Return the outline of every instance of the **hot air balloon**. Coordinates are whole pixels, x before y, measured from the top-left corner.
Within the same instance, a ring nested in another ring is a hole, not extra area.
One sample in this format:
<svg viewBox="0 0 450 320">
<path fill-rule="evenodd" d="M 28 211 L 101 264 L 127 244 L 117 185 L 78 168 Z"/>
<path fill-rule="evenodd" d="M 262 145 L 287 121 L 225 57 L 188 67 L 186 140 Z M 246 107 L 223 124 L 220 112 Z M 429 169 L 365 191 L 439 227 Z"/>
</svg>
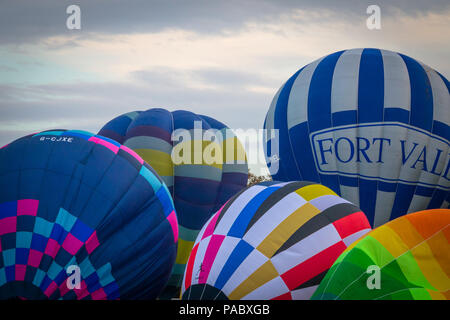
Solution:
<svg viewBox="0 0 450 320">
<path fill-rule="evenodd" d="M 188 261 L 182 285 L 182 299 L 190 300 L 243 299 L 259 300 L 278 299 L 309 299 L 328 269 L 347 246 L 371 230 L 370 225 L 365 215 L 359 208 L 340 197 L 327 187 L 310 182 L 293 182 L 283 183 L 270 181 L 249 187 L 232 198 L 204 225 L 197 238 Z"/>
<path fill-rule="evenodd" d="M 434 209 L 408 214 L 391 221 L 375 229 L 347 248 L 332 266 L 311 299 L 333 299 L 408 300 L 415 299 L 420 300 L 439 299 L 450 300 L 450 209 Z"/>
<path fill-rule="evenodd" d="M 144 111 L 136 111 L 119 116 L 109 122 L 100 130 L 99 134 L 113 139 L 132 149 L 154 168 L 168 186 L 173 198 L 178 217 L 179 229 L 178 254 L 172 276 L 162 298 L 178 296 L 185 265 L 199 230 L 210 217 L 232 196 L 247 185 L 248 169 L 245 152 L 236 136 L 222 123 L 209 117 L 182 110 L 171 112 L 164 109 L 155 108 Z M 215 148 L 214 156 L 216 161 L 208 161 L 203 157 Z M 190 134 L 181 139 L 177 137 L 177 132 Z M 179 151 L 184 147 L 188 148 L 184 151 Z M 175 158 L 180 154 L 179 159 Z"/>
<path fill-rule="evenodd" d="M 167 188 L 152 168 L 130 149 L 112 140 L 83 131 L 54 130 L 37 133 L 19 139 L 0 149 L 0 299 L 16 298 L 35 299 L 151 299 L 156 297 L 167 283 L 176 256 L 177 240 L 177 219 L 173 203 Z"/>
<path fill-rule="evenodd" d="M 449 160 L 450 114 L 449 82 L 445 77 L 429 67 L 405 55 L 386 50 L 372 49 L 352 49 L 334 53 L 314 61 L 297 71 L 276 93 L 265 120 L 265 129 L 279 129 L 278 134 L 265 135 L 267 162 L 274 179 L 283 181 L 296 180 L 315 181 L 327 186 L 344 198 L 359 206 L 366 214 L 372 226 L 377 226 L 409 212 L 443 207 L 448 209 L 450 198 L 450 164 Z"/>
</svg>

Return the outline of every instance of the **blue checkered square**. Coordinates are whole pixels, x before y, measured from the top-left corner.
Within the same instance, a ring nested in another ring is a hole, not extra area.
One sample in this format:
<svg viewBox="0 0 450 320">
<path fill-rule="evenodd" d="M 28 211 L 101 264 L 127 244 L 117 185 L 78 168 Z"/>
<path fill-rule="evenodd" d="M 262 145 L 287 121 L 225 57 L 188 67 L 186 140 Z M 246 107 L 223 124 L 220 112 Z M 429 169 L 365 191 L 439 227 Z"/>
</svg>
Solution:
<svg viewBox="0 0 450 320">
<path fill-rule="evenodd" d="M 79 265 L 81 273 L 81 276 L 86 279 L 88 277 L 93 273 L 95 272 L 95 269 L 90 262 L 90 261 L 87 257 L 86 259 L 82 261 Z"/>
<path fill-rule="evenodd" d="M 16 233 L 7 233 L 9 234 L 5 234 L 0 237 L 1 245 L 2 250 L 12 249 L 15 248 L 16 244 Z"/>
<path fill-rule="evenodd" d="M 108 263 L 106 264 L 97 270 L 97 273 L 100 280 L 101 285 L 104 287 L 109 284 L 113 282 L 114 282 L 114 278 L 112 276 L 111 271 L 111 267 L 110 263 Z"/>
<path fill-rule="evenodd" d="M 49 238 L 53 227 L 53 223 L 49 222 L 46 220 L 39 217 L 36 217 L 36 219 L 34 228 L 33 232 L 41 235 L 47 238 Z"/>
<path fill-rule="evenodd" d="M 83 242 L 86 242 L 91 235 L 94 231 L 94 230 L 79 220 L 77 220 L 70 232 L 77 238 Z"/>
<path fill-rule="evenodd" d="M 68 233 L 68 231 L 64 230 L 62 226 L 58 224 L 54 223 L 53 228 L 50 237 L 51 238 L 55 240 L 56 240 L 61 246 Z"/>
<path fill-rule="evenodd" d="M 33 283 L 35 286 L 40 287 L 41 284 L 45 276 L 45 272 L 39 269 L 37 269 L 36 274 L 34 278 Z"/>
<path fill-rule="evenodd" d="M 16 248 L 30 248 L 33 234 L 31 232 L 19 231 L 20 232 L 16 232 Z"/>
<path fill-rule="evenodd" d="M 5 202 L 0 204 L 0 219 L 2 219 L 8 217 L 12 217 L 17 215 L 17 201 L 12 201 L 14 202 Z"/>
<path fill-rule="evenodd" d="M 53 280 L 54 280 L 63 269 L 59 264 L 54 261 L 51 265 L 48 271 L 47 272 L 48 277 Z"/>
<path fill-rule="evenodd" d="M 40 252 L 44 252 L 47 244 L 48 240 L 47 238 L 39 234 L 36 234 L 36 233 L 32 235 L 31 248 L 32 249 L 33 249 Z"/>
<path fill-rule="evenodd" d="M 17 231 L 24 231 L 33 232 L 36 216 L 22 215 L 21 216 L 17 216 Z"/>
<path fill-rule="evenodd" d="M 15 261 L 16 259 L 16 264 L 27 265 L 29 253 L 29 249 L 27 248 L 17 248 L 16 251 L 15 256 L 16 254 Z"/>
<path fill-rule="evenodd" d="M 15 249 L 10 249 L 2 251 L 3 258 L 4 260 L 4 264 L 6 267 L 10 266 L 14 266 L 15 264 Z"/>
<path fill-rule="evenodd" d="M 7 282 L 11 282 L 15 280 L 15 266 L 8 266 L 4 268 L 6 269 L 5 270 Z"/>
<path fill-rule="evenodd" d="M 75 216 L 72 215 L 68 212 L 65 209 L 61 208 L 58 214 L 57 218 L 55 222 L 56 223 L 60 225 L 69 233 L 76 221 L 77 220 Z"/>
<path fill-rule="evenodd" d="M 6 283 L 6 275 L 5 268 L 0 268 L 0 287 L 4 284 Z"/>
</svg>

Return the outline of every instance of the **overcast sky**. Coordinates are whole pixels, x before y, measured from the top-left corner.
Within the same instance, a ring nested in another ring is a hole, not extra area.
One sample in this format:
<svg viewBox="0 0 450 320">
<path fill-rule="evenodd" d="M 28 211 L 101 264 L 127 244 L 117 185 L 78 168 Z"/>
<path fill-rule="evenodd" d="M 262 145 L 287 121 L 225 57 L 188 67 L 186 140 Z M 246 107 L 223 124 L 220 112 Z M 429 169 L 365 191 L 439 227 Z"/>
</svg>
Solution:
<svg viewBox="0 0 450 320">
<path fill-rule="evenodd" d="M 449 79 L 450 73 L 450 1 L 359 1 L 308 0 L 284 1 L 255 0 L 191 1 L 151 0 L 143 1 L 91 0 L 82 1 L 42 0 L 38 1 L 0 0 L 0 146 L 24 135 L 41 130 L 56 128 L 81 129 L 96 132 L 108 121 L 121 113 L 161 106 L 170 110 L 185 109 L 217 118 L 232 128 L 261 128 L 269 105 L 278 88 L 296 71 L 307 63 L 335 51 L 359 47 L 376 47 L 400 52 L 415 58 L 436 69 Z M 68 30 L 66 26 L 66 9 L 71 3 L 81 7 L 81 30 Z M 369 4 L 377 4 L 381 9 L 381 30 L 368 30 L 366 9 Z"/>
</svg>

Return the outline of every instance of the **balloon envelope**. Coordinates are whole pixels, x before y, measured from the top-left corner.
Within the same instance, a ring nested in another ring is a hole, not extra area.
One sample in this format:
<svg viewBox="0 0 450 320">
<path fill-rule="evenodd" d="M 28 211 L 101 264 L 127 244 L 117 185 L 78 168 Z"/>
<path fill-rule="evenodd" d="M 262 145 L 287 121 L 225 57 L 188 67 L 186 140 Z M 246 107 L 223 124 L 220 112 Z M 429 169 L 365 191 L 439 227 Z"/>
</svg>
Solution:
<svg viewBox="0 0 450 320">
<path fill-rule="evenodd" d="M 450 174 L 449 149 L 450 131 L 450 104 L 448 80 L 433 69 L 407 56 L 386 50 L 372 49 L 353 49 L 334 53 L 312 62 L 295 73 L 279 90 L 273 100 L 265 120 L 265 129 L 279 129 L 278 141 L 267 134 L 265 147 L 269 156 L 268 163 L 274 179 L 283 181 L 296 180 L 315 181 L 327 186 L 343 197 L 356 204 L 365 212 L 372 226 L 378 226 L 405 213 L 431 208 L 449 207 Z"/>
<path fill-rule="evenodd" d="M 15 297 L 27 299 L 127 299 L 155 298 L 167 283 L 176 256 L 177 236 L 177 220 L 172 200 L 166 186 L 150 166 L 131 150 L 112 140 L 83 131 L 56 130 L 43 132 L 21 138 L 0 149 L 0 299 Z"/>
<path fill-rule="evenodd" d="M 403 299 L 412 300 L 445 299 L 450 301 L 450 209 L 435 209 L 408 214 L 392 221 L 372 231 L 349 247 L 332 266 L 311 299 L 371 299 L 383 299 L 392 300 Z"/>
<path fill-rule="evenodd" d="M 370 230 L 370 226 L 363 212 L 351 203 L 339 197 L 325 186 L 308 182 L 265 182 L 248 188 L 229 200 L 204 226 L 198 235 L 187 265 L 182 286 L 182 299 L 190 300 L 241 299 L 265 300 L 272 299 L 309 299 L 328 269 L 347 246 Z"/>
<path fill-rule="evenodd" d="M 144 111 L 138 111 L 125 114 L 110 121 L 100 130 L 99 134 L 116 140 L 138 153 L 144 160 L 150 164 L 166 183 L 172 195 L 177 212 L 180 231 L 177 259 L 166 295 L 178 295 L 182 277 L 189 254 L 199 230 L 210 217 L 214 213 L 232 196 L 247 185 L 248 169 L 245 152 L 236 136 L 222 123 L 209 117 L 182 110 L 171 112 L 165 109 L 155 108 Z M 216 149 L 211 162 L 205 161 L 205 155 L 210 155 L 212 149 Z M 216 138 L 211 143 L 206 136 L 208 132 Z M 177 135 L 190 134 L 178 140 Z M 185 146 L 187 150 L 181 151 Z M 173 155 L 181 157 L 176 159 Z"/>
</svg>

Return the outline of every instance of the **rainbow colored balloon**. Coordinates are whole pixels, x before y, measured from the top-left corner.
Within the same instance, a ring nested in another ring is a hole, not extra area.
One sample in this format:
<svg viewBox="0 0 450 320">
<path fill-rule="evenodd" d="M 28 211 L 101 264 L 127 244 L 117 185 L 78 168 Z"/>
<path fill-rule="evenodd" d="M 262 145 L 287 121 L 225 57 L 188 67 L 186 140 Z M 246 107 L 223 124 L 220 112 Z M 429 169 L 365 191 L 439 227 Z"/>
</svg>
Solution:
<svg viewBox="0 0 450 320">
<path fill-rule="evenodd" d="M 369 299 L 373 300 L 384 299 L 416 299 L 420 300 L 437 299 L 443 299 L 450 300 L 450 209 L 434 209 L 408 214 L 392 221 L 374 230 L 347 248 L 332 266 L 311 299 Z"/>
<path fill-rule="evenodd" d="M 308 182 L 294 182 L 282 183 L 273 181 L 251 186 L 232 198 L 204 225 L 197 238 L 188 261 L 182 286 L 182 299 L 188 300 L 245 299 L 259 300 L 278 299 L 286 300 L 297 299 L 309 299 L 328 269 L 348 245 L 371 230 L 370 225 L 364 213 L 357 207 L 338 196 L 325 186 Z"/>
<path fill-rule="evenodd" d="M 176 255 L 178 227 L 173 203 L 167 188 L 152 168 L 130 149 L 112 140 L 83 131 L 69 130 L 43 131 L 21 138 L 0 149 L 0 299 L 16 298 L 37 299 L 151 299 L 156 297 L 167 283 Z"/>
<path fill-rule="evenodd" d="M 209 117 L 181 110 L 171 112 L 164 109 L 155 108 L 144 111 L 136 111 L 119 116 L 109 122 L 100 130 L 99 134 L 113 139 L 135 151 L 159 174 L 168 187 L 173 198 L 178 217 L 179 227 L 178 253 L 174 270 L 164 297 L 178 296 L 182 277 L 186 263 L 198 232 L 207 220 L 232 196 L 247 185 L 248 169 L 245 152 L 236 136 L 222 123 Z M 205 155 L 210 154 L 215 148 L 212 161 L 205 160 Z M 175 141 L 177 133 L 191 135 Z M 217 140 L 207 140 L 215 134 Z M 176 159 L 172 156 L 180 155 L 180 159 Z M 209 132 L 210 136 L 206 137 Z"/>
</svg>

